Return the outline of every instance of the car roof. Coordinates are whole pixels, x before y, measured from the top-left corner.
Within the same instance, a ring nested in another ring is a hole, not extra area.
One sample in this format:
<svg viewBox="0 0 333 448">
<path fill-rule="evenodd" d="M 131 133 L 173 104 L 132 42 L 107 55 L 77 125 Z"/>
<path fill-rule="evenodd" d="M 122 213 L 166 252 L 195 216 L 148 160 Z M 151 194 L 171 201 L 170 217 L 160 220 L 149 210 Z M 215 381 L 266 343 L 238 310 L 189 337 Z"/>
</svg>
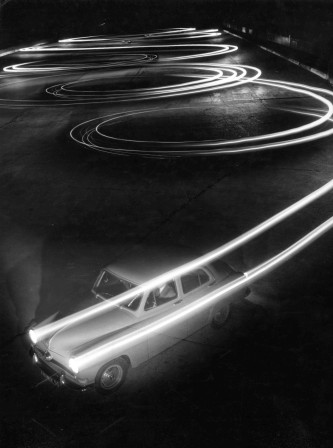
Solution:
<svg viewBox="0 0 333 448">
<path fill-rule="evenodd" d="M 115 275 L 138 285 L 150 280 L 155 277 L 171 270 L 197 258 L 200 254 L 196 253 L 192 250 L 186 247 L 180 246 L 163 246 L 159 247 L 149 247 L 147 248 L 134 250 L 104 268 Z"/>
</svg>

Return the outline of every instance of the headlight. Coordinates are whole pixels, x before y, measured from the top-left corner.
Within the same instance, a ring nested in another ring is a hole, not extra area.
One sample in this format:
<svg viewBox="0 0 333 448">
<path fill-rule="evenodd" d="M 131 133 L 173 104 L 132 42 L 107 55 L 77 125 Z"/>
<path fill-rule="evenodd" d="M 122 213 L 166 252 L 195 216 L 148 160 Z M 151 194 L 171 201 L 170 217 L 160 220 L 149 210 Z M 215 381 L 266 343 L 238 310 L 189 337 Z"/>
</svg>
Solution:
<svg viewBox="0 0 333 448">
<path fill-rule="evenodd" d="M 77 362 L 75 358 L 70 358 L 69 361 L 69 368 L 76 374 L 77 374 L 79 370 Z"/>
<path fill-rule="evenodd" d="M 31 340 L 33 343 L 34 344 L 38 343 L 37 342 L 37 337 L 35 331 L 32 329 L 30 329 L 28 335 L 29 333 L 29 336 Z"/>
</svg>

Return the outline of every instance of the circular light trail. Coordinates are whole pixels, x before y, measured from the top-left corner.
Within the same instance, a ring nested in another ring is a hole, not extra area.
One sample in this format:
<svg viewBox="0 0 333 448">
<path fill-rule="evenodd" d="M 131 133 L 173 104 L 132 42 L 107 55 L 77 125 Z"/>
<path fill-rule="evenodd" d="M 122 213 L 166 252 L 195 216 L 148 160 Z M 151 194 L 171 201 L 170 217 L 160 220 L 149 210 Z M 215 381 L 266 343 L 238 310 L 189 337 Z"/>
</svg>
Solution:
<svg viewBox="0 0 333 448">
<path fill-rule="evenodd" d="M 156 53 L 167 62 L 220 56 L 237 50 L 237 46 L 224 44 L 210 43 L 193 44 L 191 40 L 220 37 L 221 33 L 217 29 L 205 30 L 197 30 L 194 28 L 177 28 L 179 29 L 163 30 L 146 34 L 140 34 L 113 36 L 91 36 L 65 39 L 59 40 L 57 44 L 40 44 L 30 47 L 21 48 L 19 52 L 32 53 L 37 53 L 82 52 L 101 51 L 116 52 L 120 50 L 128 52 L 145 50 L 149 53 Z M 164 56 L 164 53 L 175 53 L 179 52 L 187 54 L 178 56 Z M 182 42 L 190 41 L 187 43 L 169 44 L 170 39 L 176 39 Z M 169 43 L 163 44 L 164 40 Z"/>
<path fill-rule="evenodd" d="M 145 33 L 137 34 L 115 35 L 107 36 L 103 35 L 99 36 L 90 36 L 62 39 L 57 42 L 62 43 L 70 43 L 74 44 L 83 43 L 101 42 L 115 43 L 121 43 L 126 42 L 131 43 L 134 41 L 143 41 L 157 39 L 169 40 L 182 39 L 197 39 L 212 38 L 222 36 L 218 29 L 200 30 L 196 30 L 196 28 L 175 28 L 173 29 L 163 29 Z"/>
<path fill-rule="evenodd" d="M 217 90 L 238 85 L 259 78 L 261 72 L 254 67 L 230 65 L 196 64 L 186 63 L 188 64 L 166 64 L 150 67 L 146 70 L 145 78 L 161 77 L 166 76 L 188 78 L 192 79 L 197 78 L 196 80 L 174 84 L 169 84 L 158 87 L 124 89 L 120 90 L 107 90 L 103 89 L 85 90 L 80 88 L 86 81 L 76 81 L 65 84 L 57 84 L 46 89 L 46 92 L 53 95 L 62 100 L 72 101 L 77 103 L 81 101 L 86 104 L 91 102 L 98 103 L 120 101 L 131 101 L 173 97 L 183 95 L 203 93 Z M 94 78 L 88 80 L 89 82 L 94 81 Z M 126 80 L 123 74 L 121 79 Z M 97 80 L 101 80 L 100 76 Z"/>
<path fill-rule="evenodd" d="M 69 46 L 64 47 L 60 46 L 37 46 L 24 48 L 20 49 L 21 52 L 40 53 L 75 52 L 106 51 L 115 52 L 120 50 L 123 51 L 140 51 L 144 50 L 150 53 L 158 53 L 160 57 L 165 53 L 175 53 L 179 52 L 186 53 L 194 53 L 180 56 L 171 56 L 162 58 L 165 61 L 171 61 L 208 58 L 220 56 L 236 51 L 238 47 L 233 45 L 217 44 L 169 44 L 165 45 L 161 44 L 156 44 L 154 45 L 137 45 L 101 46 L 73 47 Z"/>
<path fill-rule="evenodd" d="M 108 68 L 112 68 L 127 67 L 133 65 L 139 65 L 152 62 L 157 60 L 157 55 L 152 54 L 128 53 L 119 53 L 113 56 L 108 54 L 95 56 L 94 54 L 94 59 L 92 63 L 76 63 L 72 61 L 68 63 L 64 63 L 61 65 L 48 63 L 43 61 L 35 61 L 22 63 L 4 67 L 3 71 L 8 73 L 33 74 L 61 72 L 61 71 L 66 72 L 74 70 L 79 70 L 83 71 L 90 70 L 98 70 Z"/>
<path fill-rule="evenodd" d="M 332 103 L 321 94 L 332 96 L 330 91 L 292 83 L 260 79 L 261 72 L 258 68 L 245 65 L 214 63 L 195 63 L 187 60 L 211 56 L 217 56 L 234 51 L 238 47 L 221 44 L 190 44 L 184 43 L 187 39 L 197 38 L 216 37 L 218 30 L 197 30 L 193 28 L 175 28 L 166 30 L 159 30 L 144 34 L 137 34 L 114 36 L 92 36 L 64 39 L 53 45 L 39 45 L 21 50 L 26 51 L 49 52 L 47 51 L 96 52 L 96 59 L 85 62 L 83 60 L 67 62 L 60 65 L 44 62 L 28 62 L 5 67 L 4 73 L 40 75 L 41 82 L 53 74 L 68 73 L 74 70 L 85 72 L 90 69 L 90 75 L 82 80 L 71 80 L 46 87 L 46 92 L 55 97 L 55 101 L 48 100 L 0 99 L 0 105 L 13 107 L 30 106 L 50 107 L 125 102 L 133 102 L 158 99 L 169 99 L 180 96 L 207 93 L 235 87 L 246 83 L 281 89 L 301 95 L 305 95 L 320 103 L 323 108 L 321 116 L 315 116 L 310 123 L 283 131 L 228 140 L 216 139 L 173 141 L 136 140 L 112 136 L 112 125 L 131 119 L 139 119 L 156 113 L 160 109 L 137 110 L 95 118 L 84 122 L 74 127 L 71 132 L 71 136 L 76 142 L 95 150 L 116 154 L 137 155 L 153 157 L 180 157 L 227 154 L 278 148 L 304 143 L 328 136 L 333 133 L 332 126 L 330 121 L 333 111 Z M 160 87 L 148 87 L 116 88 L 119 80 L 126 83 L 127 77 L 136 77 L 136 84 L 140 87 L 140 81 L 159 79 Z M 182 51 L 182 55 L 165 57 L 161 63 L 158 56 L 165 51 L 172 52 Z M 163 40 L 170 39 L 180 39 L 182 43 L 164 45 Z M 141 72 L 133 75 L 130 70 L 134 65 L 142 68 Z M 15 79 L 11 85 L 10 78 L 7 86 L 15 88 L 20 82 Z M 181 79 L 181 82 L 170 83 L 169 77 Z M 172 113 L 186 108 L 174 108 L 167 111 Z M 128 74 L 117 72 L 117 69 L 128 69 Z M 319 128 L 326 123 L 328 129 Z M 153 45 L 146 44 L 153 41 Z"/>
<path fill-rule="evenodd" d="M 74 127 L 71 132 L 71 137 L 77 142 L 95 150 L 114 154 L 148 156 L 153 157 L 168 157 L 201 156 L 238 153 L 286 147 L 319 139 L 333 134 L 333 128 L 329 122 L 330 128 L 312 133 L 308 133 L 329 121 L 333 113 L 333 106 L 331 102 L 322 96 L 312 91 L 310 87 L 293 83 L 284 83 L 258 79 L 251 82 L 268 86 L 281 88 L 299 94 L 306 95 L 320 102 L 326 109 L 325 113 L 311 122 L 301 126 L 274 133 L 230 140 L 173 141 L 132 140 L 124 138 L 118 138 L 111 135 L 109 130 L 112 125 L 125 121 L 134 117 L 146 116 L 150 114 L 155 115 L 160 109 L 150 109 L 114 114 L 86 121 Z M 167 109 L 167 113 L 173 114 L 177 111 L 186 109 L 180 108 Z"/>
</svg>

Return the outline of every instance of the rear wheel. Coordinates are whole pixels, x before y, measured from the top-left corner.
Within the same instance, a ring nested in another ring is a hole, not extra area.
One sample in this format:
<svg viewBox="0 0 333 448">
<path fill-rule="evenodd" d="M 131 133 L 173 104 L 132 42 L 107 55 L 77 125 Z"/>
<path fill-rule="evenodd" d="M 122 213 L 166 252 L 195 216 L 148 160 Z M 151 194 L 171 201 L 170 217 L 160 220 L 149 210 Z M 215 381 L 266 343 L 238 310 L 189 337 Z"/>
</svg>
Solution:
<svg viewBox="0 0 333 448">
<path fill-rule="evenodd" d="M 211 326 L 218 329 L 222 327 L 225 324 L 229 317 L 230 313 L 230 304 L 222 304 L 224 305 L 220 305 L 214 309 L 213 317 L 212 319 Z"/>
<path fill-rule="evenodd" d="M 127 373 L 129 366 L 128 362 L 122 358 L 117 358 L 104 365 L 98 372 L 95 379 L 95 387 L 98 392 L 102 394 L 108 394 L 113 392 L 117 390 L 124 382 L 126 378 Z"/>
</svg>

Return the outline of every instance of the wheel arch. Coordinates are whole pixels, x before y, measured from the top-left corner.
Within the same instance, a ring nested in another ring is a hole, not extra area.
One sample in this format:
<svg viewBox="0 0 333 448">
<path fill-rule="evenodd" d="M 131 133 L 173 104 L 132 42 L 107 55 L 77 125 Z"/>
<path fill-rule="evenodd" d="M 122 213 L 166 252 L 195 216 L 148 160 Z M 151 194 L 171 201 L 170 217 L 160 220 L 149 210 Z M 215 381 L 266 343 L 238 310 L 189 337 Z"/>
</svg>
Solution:
<svg viewBox="0 0 333 448">
<path fill-rule="evenodd" d="M 132 363 L 130 357 L 127 355 L 121 355 L 120 357 L 125 360 L 128 364 L 129 367 L 132 367 Z"/>
</svg>

